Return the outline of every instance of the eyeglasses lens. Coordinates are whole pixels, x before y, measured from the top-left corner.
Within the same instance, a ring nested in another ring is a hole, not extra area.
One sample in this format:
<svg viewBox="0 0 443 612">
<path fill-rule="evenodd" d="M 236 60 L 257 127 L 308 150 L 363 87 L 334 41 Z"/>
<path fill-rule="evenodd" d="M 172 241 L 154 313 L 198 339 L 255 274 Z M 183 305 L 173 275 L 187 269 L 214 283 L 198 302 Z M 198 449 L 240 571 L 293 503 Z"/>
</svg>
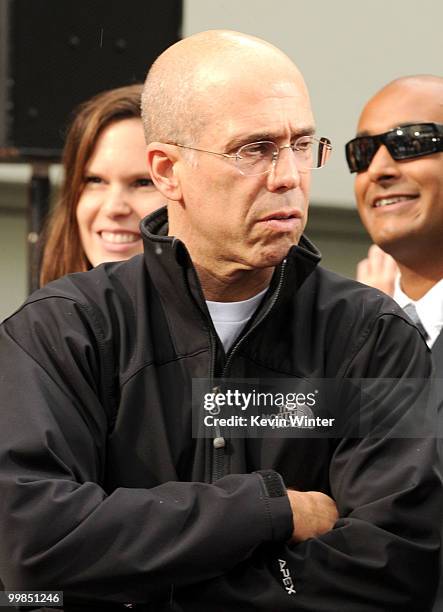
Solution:
<svg viewBox="0 0 443 612">
<path fill-rule="evenodd" d="M 386 136 L 386 141 L 391 136 L 390 148 L 395 159 L 407 159 L 428 154 L 436 151 L 436 144 L 437 140 L 435 138 L 436 134 L 432 126 L 422 125 L 413 125 L 405 127 L 399 128 Z"/>
<path fill-rule="evenodd" d="M 236 159 L 238 167 L 244 175 L 254 175 L 263 174 L 269 172 L 281 153 L 281 149 L 273 142 L 269 141 L 260 141 L 242 146 L 237 153 Z M 311 137 L 302 137 L 289 147 L 281 147 L 290 149 L 295 157 L 297 168 L 302 171 L 319 168 L 325 165 L 330 155 L 332 148 L 328 139 L 324 138 L 318 140 Z"/>
<path fill-rule="evenodd" d="M 378 149 L 382 144 L 386 146 L 390 154 L 394 160 L 400 160 L 411 159 L 433 153 L 442 150 L 442 143 L 434 124 L 418 124 L 400 127 L 386 133 L 372 136 L 359 137 L 346 144 L 346 155 L 350 171 L 353 172 L 359 172 L 367 170 Z"/>
<path fill-rule="evenodd" d="M 369 167 L 371 161 L 374 156 L 379 145 L 375 138 L 369 137 L 361 137 L 349 142 L 346 146 L 346 154 L 349 167 L 351 172 L 357 172 L 365 170 Z"/>
<path fill-rule="evenodd" d="M 262 141 L 260 142 L 252 143 L 245 145 L 239 149 L 236 159 L 238 167 L 244 175 L 256 175 L 268 172 L 276 155 L 278 155 L 278 147 L 272 142 Z"/>
</svg>

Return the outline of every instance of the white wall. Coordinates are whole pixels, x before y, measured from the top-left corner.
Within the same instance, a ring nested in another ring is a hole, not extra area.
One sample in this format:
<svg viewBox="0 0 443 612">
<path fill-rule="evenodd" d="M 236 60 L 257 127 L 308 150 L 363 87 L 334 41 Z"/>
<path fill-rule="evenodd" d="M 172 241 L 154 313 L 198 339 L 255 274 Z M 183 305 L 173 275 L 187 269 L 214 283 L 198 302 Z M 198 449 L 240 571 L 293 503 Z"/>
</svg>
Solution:
<svg viewBox="0 0 443 612">
<path fill-rule="evenodd" d="M 401 75 L 420 73 L 443 74 L 443 1 L 437 0 L 273 0 L 184 0 L 184 36 L 206 29 L 228 28 L 259 36 L 277 45 L 295 61 L 304 74 L 310 90 L 319 133 L 333 139 L 334 153 L 329 165 L 315 177 L 311 201 L 325 205 L 353 206 L 352 178 L 345 168 L 344 143 L 353 137 L 359 113 L 366 100 L 385 83 Z"/>
<path fill-rule="evenodd" d="M 0 316 L 0 321 L 18 307 L 19 304 L 25 299 L 27 287 L 25 242 L 26 238 L 26 220 L 24 215 L 18 215 L 13 212 L 1 214 L 0 221 L 0 277 L 1 285 Z"/>
<path fill-rule="evenodd" d="M 31 176 L 31 166 L 23 164 L 0 164 L 0 321 L 7 316 L 25 300 L 28 291 L 27 262 L 27 220 L 28 186 Z M 49 174 L 54 193 L 61 180 L 60 166 L 54 165 L 49 168 Z"/>
</svg>

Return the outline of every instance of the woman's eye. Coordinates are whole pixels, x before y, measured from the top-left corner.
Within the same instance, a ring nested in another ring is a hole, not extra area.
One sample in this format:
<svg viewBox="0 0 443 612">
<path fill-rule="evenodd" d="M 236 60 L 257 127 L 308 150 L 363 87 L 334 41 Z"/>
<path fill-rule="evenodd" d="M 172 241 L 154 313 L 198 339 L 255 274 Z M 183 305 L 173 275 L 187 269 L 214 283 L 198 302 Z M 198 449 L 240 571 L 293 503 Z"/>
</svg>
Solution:
<svg viewBox="0 0 443 612">
<path fill-rule="evenodd" d="M 84 178 L 84 182 L 87 184 L 98 184 L 102 182 L 102 179 L 98 176 L 93 175 L 89 175 Z"/>
<path fill-rule="evenodd" d="M 134 181 L 134 185 L 137 187 L 154 187 L 154 184 L 152 180 L 148 178 L 141 178 Z"/>
</svg>

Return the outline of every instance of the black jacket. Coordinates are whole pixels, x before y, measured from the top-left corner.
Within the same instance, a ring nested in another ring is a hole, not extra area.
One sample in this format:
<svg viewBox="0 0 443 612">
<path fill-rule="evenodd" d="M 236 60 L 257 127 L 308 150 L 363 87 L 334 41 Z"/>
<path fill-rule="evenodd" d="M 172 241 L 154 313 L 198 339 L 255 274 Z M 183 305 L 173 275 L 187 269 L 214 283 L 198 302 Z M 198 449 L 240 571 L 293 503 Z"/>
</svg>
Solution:
<svg viewBox="0 0 443 612">
<path fill-rule="evenodd" d="M 418 332 L 387 296 L 321 269 L 315 248 L 304 238 L 277 269 L 267 296 L 227 357 L 212 326 L 197 278 L 183 243 L 164 235 L 166 221 L 164 209 L 143 220 L 145 255 L 60 279 L 32 295 L 24 306 L 2 324 L 0 343 L 1 412 L 0 424 L 0 574 L 7 589 L 64 590 L 66 602 L 110 610 L 113 603 L 133 602 L 146 605 L 141 609 L 198 612 L 237 610 L 337 612 L 425 611 L 431 603 L 436 588 L 441 503 L 439 478 L 434 469 L 435 439 L 396 436 L 396 423 L 408 419 L 420 424 L 425 415 L 411 393 L 393 392 L 387 403 L 378 397 L 371 410 L 387 419 L 377 436 L 270 438 L 257 439 L 233 438 L 216 450 L 212 440 L 191 437 L 191 387 L 193 377 L 373 379 L 428 378 L 430 369 L 428 352 Z M 291 489 L 324 491 L 335 499 L 341 517 L 333 530 L 319 538 L 288 546 L 293 521 L 287 496 L 271 496 L 257 470 L 275 469 Z M 335 417 L 346 414 L 347 406 L 334 405 Z M 286 589 L 288 575 L 294 588 Z"/>
</svg>

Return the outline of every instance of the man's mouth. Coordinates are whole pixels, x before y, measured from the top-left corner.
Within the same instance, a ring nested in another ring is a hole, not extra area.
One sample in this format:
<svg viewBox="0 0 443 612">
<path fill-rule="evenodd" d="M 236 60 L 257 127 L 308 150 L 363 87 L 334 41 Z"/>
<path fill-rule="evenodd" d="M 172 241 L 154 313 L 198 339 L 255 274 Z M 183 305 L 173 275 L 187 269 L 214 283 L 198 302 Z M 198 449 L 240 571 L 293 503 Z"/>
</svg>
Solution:
<svg viewBox="0 0 443 612">
<path fill-rule="evenodd" d="M 293 218 L 295 218 L 295 215 L 275 215 L 273 216 L 268 218 L 267 220 L 275 219 L 280 220 L 287 220 Z"/>
<path fill-rule="evenodd" d="M 398 203 L 418 198 L 418 194 L 413 194 L 411 195 L 402 195 L 387 197 L 379 198 L 374 201 L 373 206 L 375 208 L 390 206 Z"/>
<path fill-rule="evenodd" d="M 302 216 L 299 210 L 293 210 L 291 211 L 277 211 L 263 218 L 262 221 L 281 220 L 301 219 Z"/>
<path fill-rule="evenodd" d="M 98 233 L 104 241 L 115 244 L 127 244 L 136 242 L 140 239 L 140 235 L 132 232 L 127 232 L 121 231 L 117 232 L 103 231 Z"/>
<path fill-rule="evenodd" d="M 300 226 L 302 219 L 302 215 L 300 211 L 294 210 L 292 211 L 278 211 L 267 216 L 261 219 L 261 222 L 266 224 L 269 229 L 280 232 L 292 232 Z"/>
</svg>

